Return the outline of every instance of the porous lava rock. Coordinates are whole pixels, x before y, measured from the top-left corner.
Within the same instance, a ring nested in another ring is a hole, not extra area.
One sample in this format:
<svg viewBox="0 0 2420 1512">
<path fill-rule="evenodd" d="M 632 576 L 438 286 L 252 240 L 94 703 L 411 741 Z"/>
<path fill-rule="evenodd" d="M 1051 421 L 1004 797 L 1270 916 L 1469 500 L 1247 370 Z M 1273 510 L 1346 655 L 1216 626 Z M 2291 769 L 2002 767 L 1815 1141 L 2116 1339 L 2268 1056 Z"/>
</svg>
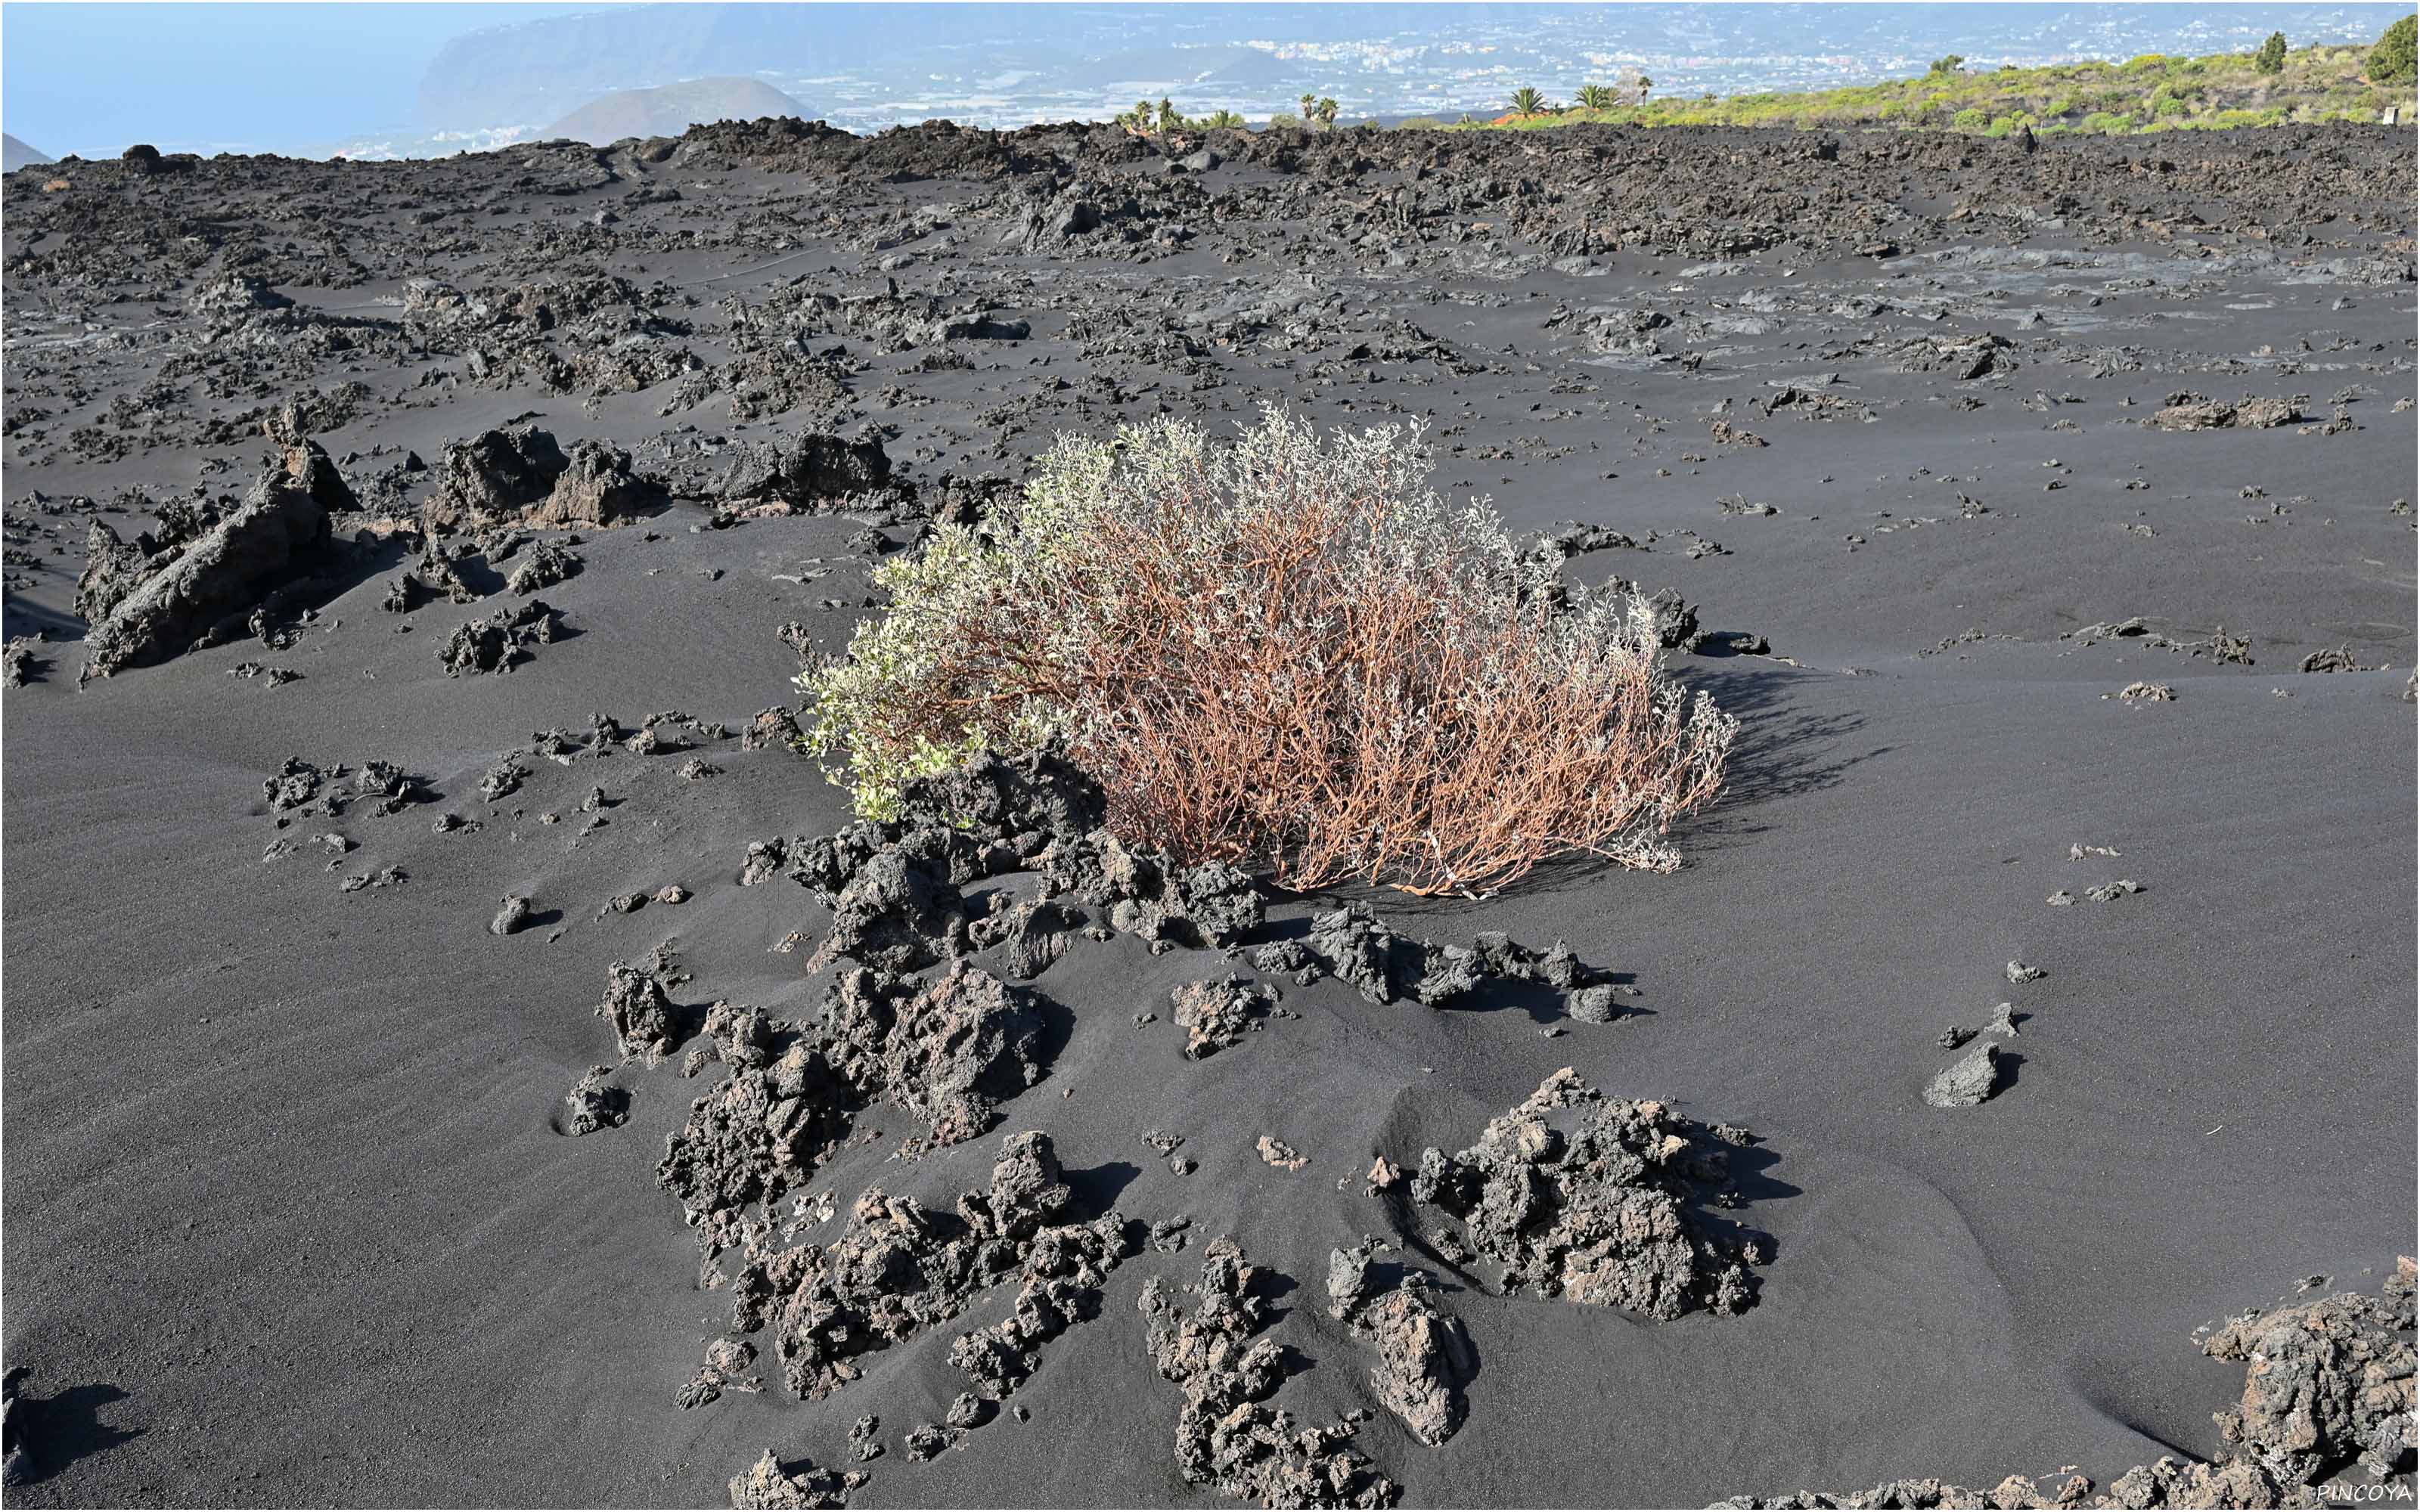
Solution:
<svg viewBox="0 0 2420 1512">
<path fill-rule="evenodd" d="M 1607 1098 L 1566 1068 L 1548 1077 L 1529 1098 L 1486 1126 L 1474 1145 L 1450 1157 L 1434 1146 L 1422 1151 L 1411 1186 L 1415 1200 L 1460 1220 L 1472 1245 L 1500 1265 L 1502 1287 L 1668 1319 L 1699 1306 L 1725 1316 L 1744 1310 L 1754 1299 L 1749 1265 L 1762 1259 L 1757 1240 L 1718 1237 L 1697 1213 L 1705 1204 L 1734 1202 L 1725 1140 L 1657 1102 Z"/>
<path fill-rule="evenodd" d="M 1242 1247 L 1229 1236 L 1206 1245 L 1202 1275 L 1190 1306 L 1157 1275 L 1147 1280 L 1137 1305 L 1148 1319 L 1147 1344 L 1159 1375 L 1179 1388 L 1182 1397 L 1175 1431 L 1175 1459 L 1185 1481 L 1265 1506 L 1374 1508 L 1394 1505 L 1401 1490 L 1350 1443 L 1358 1431 L 1357 1415 L 1331 1425 L 1299 1428 L 1290 1413 L 1267 1405 L 1290 1372 L 1286 1350 L 1266 1333 L 1274 1315 L 1265 1291 L 1270 1278 L 1249 1264 Z"/>
</svg>

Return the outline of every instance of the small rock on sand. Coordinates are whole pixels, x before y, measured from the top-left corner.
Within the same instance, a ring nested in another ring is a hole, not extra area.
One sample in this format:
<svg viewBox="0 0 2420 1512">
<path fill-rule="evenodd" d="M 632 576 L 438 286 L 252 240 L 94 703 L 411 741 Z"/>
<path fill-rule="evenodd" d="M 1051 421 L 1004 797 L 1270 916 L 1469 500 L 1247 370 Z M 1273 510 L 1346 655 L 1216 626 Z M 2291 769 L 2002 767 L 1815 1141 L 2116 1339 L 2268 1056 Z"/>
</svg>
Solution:
<svg viewBox="0 0 2420 1512">
<path fill-rule="evenodd" d="M 1924 1092 L 1925 1103 L 1937 1107 L 1976 1106 L 1991 1098 L 1997 1089 L 1999 1051 L 1996 1045 L 1986 1041 L 1941 1072 Z"/>
<path fill-rule="evenodd" d="M 565 1100 L 570 1110 L 565 1124 L 566 1133 L 577 1136 L 623 1124 L 628 1119 L 629 1101 L 628 1091 L 611 1084 L 612 1068 L 596 1066 L 575 1085 Z"/>
<path fill-rule="evenodd" d="M 1257 1028 L 1275 1008 L 1279 998 L 1273 990 L 1233 973 L 1224 979 L 1197 981 L 1177 987 L 1171 994 L 1175 1023 L 1187 1031 L 1186 1057 L 1198 1059 L 1237 1043 L 1247 1032 Z"/>
<path fill-rule="evenodd" d="M 819 1509 L 845 1507 L 848 1495 L 870 1478 L 862 1472 L 835 1473 L 800 1460 L 797 1473 L 787 1473 L 769 1448 L 749 1470 L 730 1479 L 727 1489 L 732 1507 L 743 1509 Z"/>
</svg>

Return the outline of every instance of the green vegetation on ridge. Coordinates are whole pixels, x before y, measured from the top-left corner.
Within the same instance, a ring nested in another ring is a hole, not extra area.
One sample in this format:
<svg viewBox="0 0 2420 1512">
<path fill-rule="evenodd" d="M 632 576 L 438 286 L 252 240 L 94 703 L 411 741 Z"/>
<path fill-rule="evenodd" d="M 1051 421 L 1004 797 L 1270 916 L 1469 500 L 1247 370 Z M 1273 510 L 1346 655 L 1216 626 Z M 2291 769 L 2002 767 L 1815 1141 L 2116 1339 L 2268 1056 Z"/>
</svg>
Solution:
<svg viewBox="0 0 2420 1512">
<path fill-rule="evenodd" d="M 1921 77 L 1822 91 L 1603 103 L 1604 92 L 1583 89 L 1581 104 L 1567 107 L 1546 102 L 1532 86 L 1514 92 L 1510 114 L 1492 121 L 1463 121 L 1460 129 L 1533 130 L 1590 122 L 1655 126 L 1893 127 L 1960 131 L 1998 137 L 2026 126 L 2038 133 L 2067 131 L 2108 134 L 2344 120 L 2376 123 L 2392 108 L 2409 122 L 2414 115 L 2414 18 L 2399 19 L 2376 44 L 2290 48 L 2275 34 L 2257 52 L 2193 57 L 2148 54 L 2118 64 L 2099 61 L 2038 68 L 1969 70 L 1960 55 L 1941 58 Z M 1442 127 L 1448 123 L 1424 118 L 1404 125 Z"/>
<path fill-rule="evenodd" d="M 2412 85 L 2420 73 L 2420 60 L 2415 60 L 2415 39 L 2420 39 L 2420 17 L 2405 15 L 2390 26 L 2371 51 L 2366 60 L 2366 72 L 2373 82 L 2387 85 Z"/>
</svg>

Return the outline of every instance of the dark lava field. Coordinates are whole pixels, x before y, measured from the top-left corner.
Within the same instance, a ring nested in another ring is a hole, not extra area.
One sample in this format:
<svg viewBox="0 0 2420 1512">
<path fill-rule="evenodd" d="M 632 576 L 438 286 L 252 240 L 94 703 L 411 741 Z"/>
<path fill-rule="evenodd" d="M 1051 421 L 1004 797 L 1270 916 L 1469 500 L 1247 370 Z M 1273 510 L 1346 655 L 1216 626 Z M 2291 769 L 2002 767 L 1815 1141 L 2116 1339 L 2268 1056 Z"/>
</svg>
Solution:
<svg viewBox="0 0 2420 1512">
<path fill-rule="evenodd" d="M 5 1348 L 11 1505 L 1328 1505 L 2316 1504 L 2412 1472 L 2414 1185 L 2414 143 L 2409 130 L 2291 128 L 2095 140 L 1579 128 L 1525 133 L 832 131 L 774 120 L 649 140 L 380 164 L 152 155 L 29 167 L 5 179 Z M 796 674 L 880 605 L 869 574 L 941 520 L 979 522 L 1056 436 L 1174 414 L 1230 430 L 1275 405 L 1333 428 L 1419 420 L 1449 496 L 1484 495 L 1574 580 L 1660 594 L 1672 672 L 1743 722 L 1724 797 L 1677 832 L 1678 872 L 1555 867 L 1490 900 L 1291 896 L 1124 850 L 1078 779 L 1046 760 L 988 764 L 876 827 L 799 750 Z"/>
</svg>

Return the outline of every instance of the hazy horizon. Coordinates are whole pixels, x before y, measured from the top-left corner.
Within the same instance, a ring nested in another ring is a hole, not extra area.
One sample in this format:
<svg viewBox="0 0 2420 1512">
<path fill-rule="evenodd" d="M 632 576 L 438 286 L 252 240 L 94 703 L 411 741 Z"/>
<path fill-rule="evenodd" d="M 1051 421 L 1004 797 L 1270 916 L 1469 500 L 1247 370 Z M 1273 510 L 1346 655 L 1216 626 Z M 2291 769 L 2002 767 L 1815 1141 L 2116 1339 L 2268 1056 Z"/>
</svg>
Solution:
<svg viewBox="0 0 2420 1512">
<path fill-rule="evenodd" d="M 939 27 L 925 5 L 663 6 L 608 0 L 443 4 L 81 4 L 13 0 L 0 8 L 0 60 L 8 132 L 51 156 L 110 157 L 139 141 L 171 151 L 426 156 L 528 140 L 605 93 L 714 76 L 741 76 L 790 95 L 804 113 L 859 131 L 940 116 L 988 127 L 1105 116 L 1142 94 L 1176 93 L 1187 109 L 1237 109 L 1257 121 L 1307 88 L 1341 99 L 1349 118 L 1489 109 L 1514 82 L 1555 92 L 1620 65 L 1648 69 L 1666 94 L 1820 87 L 1887 78 L 1943 52 L 1965 52 L 1978 67 L 2243 48 L 2276 28 L 2295 42 L 2366 40 L 2410 7 L 2382 3 L 2243 5 L 1448 5 L 957 6 Z"/>
</svg>

